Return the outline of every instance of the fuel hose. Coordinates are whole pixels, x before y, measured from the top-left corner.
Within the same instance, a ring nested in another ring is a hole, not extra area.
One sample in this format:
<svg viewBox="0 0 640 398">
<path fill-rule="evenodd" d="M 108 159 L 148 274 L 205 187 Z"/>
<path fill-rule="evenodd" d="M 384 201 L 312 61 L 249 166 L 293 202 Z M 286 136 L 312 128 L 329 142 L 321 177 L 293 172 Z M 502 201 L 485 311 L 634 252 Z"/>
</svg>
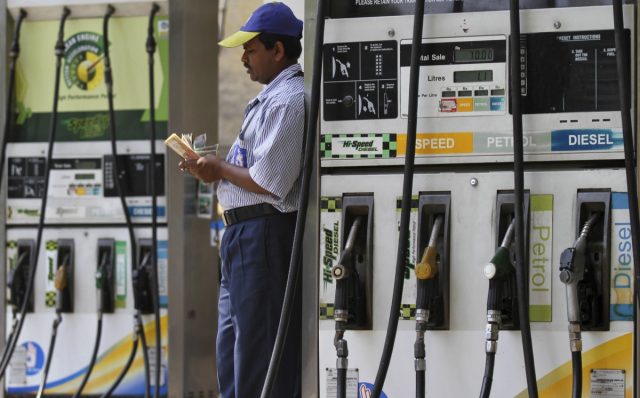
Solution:
<svg viewBox="0 0 640 398">
<path fill-rule="evenodd" d="M 9 63 L 8 88 L 7 92 L 5 118 L 4 131 L 2 136 L 2 140 L 0 156 L 0 187 L 2 186 L 2 182 L 7 145 L 12 125 L 14 113 L 13 104 L 14 98 L 16 71 L 16 66 L 20 51 L 20 35 L 22 23 L 27 16 L 27 11 L 20 9 L 15 28 L 9 55 L 10 62 Z"/>
<path fill-rule="evenodd" d="M 406 152 L 403 176 L 403 187 L 398 247 L 393 291 L 385 340 L 372 394 L 372 398 L 380 398 L 390 363 L 395 341 L 399 319 L 399 312 L 404 284 L 404 275 L 408 248 L 410 215 L 415 157 L 415 150 L 417 123 L 418 91 L 419 81 L 419 59 L 421 54 L 424 14 L 424 1 L 416 1 L 414 11 L 413 36 L 412 40 L 409 91 L 408 119 Z"/>
<path fill-rule="evenodd" d="M 60 82 L 61 61 L 64 54 L 65 45 L 64 42 L 64 29 L 66 21 L 70 14 L 69 8 L 64 7 L 59 27 L 55 50 L 56 61 L 53 105 L 52 114 L 49 131 L 47 156 L 45 166 L 45 174 L 42 200 L 40 209 L 38 227 L 33 266 L 31 267 L 27 286 L 25 293 L 25 297 L 30 297 L 33 290 L 38 262 L 39 251 L 42 241 L 42 235 L 44 227 L 45 212 L 48 196 L 48 189 L 50 174 L 50 167 L 52 158 L 56 132 L 58 111 L 58 102 Z M 19 317 L 16 324 L 15 332 L 11 334 L 11 338 L 5 347 L 6 355 L 3 354 L 0 366 L 0 380 L 4 377 L 5 373 L 18 341 L 26 316 L 28 305 L 28 301 L 26 298 L 22 303 Z"/>
<path fill-rule="evenodd" d="M 629 74 L 628 64 L 631 59 L 630 55 L 627 51 L 624 29 L 622 0 L 613 0 L 613 9 L 616 55 L 618 78 L 618 91 L 622 124 L 626 178 L 628 197 L 631 233 L 634 264 L 640 259 L 640 251 L 639 232 L 640 219 L 638 205 L 636 159 L 634 145 L 634 134 L 631 120 L 630 85 L 631 80 Z M 633 333 L 633 386 L 634 392 L 633 396 L 637 397 L 640 392 L 638 384 L 638 355 L 640 347 L 638 331 L 637 312 L 640 301 L 640 267 L 633 265 L 635 283 L 633 285 L 635 305 L 633 307 L 633 322 L 634 326 Z"/>
<path fill-rule="evenodd" d="M 155 97 L 154 74 L 154 54 L 156 50 L 156 43 L 154 35 L 153 23 L 156 15 L 159 10 L 159 6 L 153 2 L 149 16 L 148 23 L 146 49 L 148 56 L 149 75 L 150 127 L 151 131 L 150 144 L 151 148 L 150 171 L 150 183 L 152 202 L 152 227 L 151 279 L 155 329 L 155 349 L 156 347 L 154 382 L 154 397 L 158 398 L 160 394 L 162 347 L 159 288 L 158 268 L 157 257 L 157 204 L 156 177 L 156 136 Z M 143 337 L 143 348 L 146 344 L 144 332 L 140 335 Z"/>
<path fill-rule="evenodd" d="M 42 380 L 35 398 L 41 398 L 44 396 L 44 392 L 48 378 L 49 373 L 57 338 L 57 330 L 63 319 L 61 315 L 63 309 L 62 304 L 62 290 L 68 286 L 66 267 L 69 267 L 70 256 L 68 255 L 63 258 L 61 267 L 58 269 L 55 280 L 57 292 L 56 313 L 56 317 L 53 321 L 49 347 L 48 349 Z M 58 275 L 62 275 L 62 278 L 59 278 Z"/>
<path fill-rule="evenodd" d="M 126 180 L 126 172 L 120 169 L 118 160 L 115 113 L 114 106 L 113 83 L 113 75 L 111 66 L 109 34 L 109 21 L 115 12 L 115 8 L 109 5 L 103 19 L 104 56 L 103 61 L 108 104 L 111 149 L 113 166 L 114 184 L 119 197 L 126 223 L 131 247 L 131 264 L 136 264 L 137 245 L 133 226 L 126 202 L 124 191 L 124 183 Z M 103 396 L 108 397 L 112 394 L 119 385 L 129 371 L 137 350 L 140 333 L 144 333 L 144 328 L 139 310 L 134 317 L 136 324 L 134 335 L 135 342 L 123 369 L 118 377 Z M 148 384 L 144 389 L 148 391 Z M 152 168 L 156 165 L 152 162 Z M 137 309 L 137 302 L 134 304 Z M 138 329 L 142 326 L 142 330 Z"/>
<path fill-rule="evenodd" d="M 525 262 L 524 200 L 524 184 L 523 135 L 521 101 L 520 64 L 520 11 L 519 0 L 510 0 L 510 26 L 511 30 L 510 39 L 510 95 L 512 108 L 514 161 L 515 230 L 516 280 L 518 303 L 518 309 L 528 393 L 530 398 L 538 398 L 537 382 L 529 318 L 528 281 L 528 266 Z"/>
<path fill-rule="evenodd" d="M 509 249 L 512 243 L 514 234 L 515 218 L 510 223 L 504 235 L 501 243 L 489 263 L 484 267 L 483 272 L 486 278 L 489 279 L 489 285 L 487 301 L 487 322 L 485 330 L 485 366 L 483 379 L 480 394 L 480 398 L 489 398 L 492 385 L 499 333 L 502 313 L 500 307 L 499 299 L 501 290 L 506 279 L 511 277 L 515 272 L 511 259 L 511 253 Z"/>
<path fill-rule="evenodd" d="M 416 398 L 424 398 L 426 393 L 426 351 L 424 338 L 430 317 L 430 310 L 428 290 L 428 281 L 434 279 L 439 273 L 437 258 L 437 245 L 438 237 L 442 228 L 443 220 L 442 216 L 435 218 L 428 243 L 424 250 L 419 263 L 415 266 L 416 282 L 416 323 L 415 325 L 416 337 L 414 344 L 414 364 L 416 379 Z"/>
<path fill-rule="evenodd" d="M 292 251 L 282 310 L 277 333 L 266 377 L 260 397 L 267 398 L 271 396 L 274 382 L 279 368 L 293 308 L 293 303 L 300 273 L 302 248 L 311 180 L 314 163 L 314 154 L 320 98 L 320 89 L 322 65 L 322 55 L 324 39 L 324 25 L 326 0 L 318 0 L 317 4 L 315 37 L 314 42 L 313 74 L 309 108 L 307 114 L 304 156 L 298 214 L 296 220 Z"/>
</svg>

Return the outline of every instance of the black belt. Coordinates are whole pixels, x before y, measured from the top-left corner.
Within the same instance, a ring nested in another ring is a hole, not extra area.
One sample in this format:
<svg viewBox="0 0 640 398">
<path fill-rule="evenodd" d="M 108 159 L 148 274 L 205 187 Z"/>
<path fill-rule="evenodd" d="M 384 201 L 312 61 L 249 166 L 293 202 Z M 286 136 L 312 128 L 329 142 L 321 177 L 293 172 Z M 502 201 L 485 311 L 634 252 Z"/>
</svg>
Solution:
<svg viewBox="0 0 640 398">
<path fill-rule="evenodd" d="M 222 219 L 226 227 L 237 223 L 251 219 L 274 214 L 283 214 L 270 204 L 262 203 L 259 204 L 236 208 L 224 211 L 222 215 Z"/>
</svg>

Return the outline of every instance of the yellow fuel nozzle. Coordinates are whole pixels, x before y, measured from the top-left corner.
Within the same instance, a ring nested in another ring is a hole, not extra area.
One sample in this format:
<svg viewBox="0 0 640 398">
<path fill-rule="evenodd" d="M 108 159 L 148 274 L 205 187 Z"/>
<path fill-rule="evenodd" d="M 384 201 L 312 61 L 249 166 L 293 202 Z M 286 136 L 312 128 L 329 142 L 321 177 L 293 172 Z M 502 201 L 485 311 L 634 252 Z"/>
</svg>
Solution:
<svg viewBox="0 0 640 398">
<path fill-rule="evenodd" d="M 59 290 L 64 290 L 67 286 L 67 275 L 66 266 L 62 266 L 57 269 L 57 270 L 54 277 L 54 284 L 56 289 Z"/>
<path fill-rule="evenodd" d="M 419 280 L 428 280 L 434 278 L 439 271 L 437 261 L 437 241 L 443 222 L 443 216 L 437 216 L 433 224 L 429 241 L 423 252 L 421 260 L 415 267 L 416 278 Z"/>
<path fill-rule="evenodd" d="M 434 278 L 438 272 L 438 267 L 436 259 L 437 255 L 437 250 L 435 246 L 428 246 L 424 249 L 421 261 L 416 265 L 415 270 L 416 278 L 419 280 L 426 280 Z"/>
</svg>

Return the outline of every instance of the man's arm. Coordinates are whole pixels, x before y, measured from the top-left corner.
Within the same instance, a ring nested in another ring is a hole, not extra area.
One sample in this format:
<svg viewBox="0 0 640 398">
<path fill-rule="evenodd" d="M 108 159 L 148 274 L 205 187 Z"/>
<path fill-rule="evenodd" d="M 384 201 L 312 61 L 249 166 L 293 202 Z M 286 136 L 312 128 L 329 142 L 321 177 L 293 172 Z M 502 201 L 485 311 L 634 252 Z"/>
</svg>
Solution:
<svg viewBox="0 0 640 398">
<path fill-rule="evenodd" d="M 180 162 L 179 166 L 182 170 L 186 170 L 200 180 L 207 183 L 217 181 L 224 179 L 237 186 L 251 192 L 259 194 L 272 195 L 272 193 L 266 190 L 255 182 L 250 176 L 249 169 L 233 165 L 212 155 L 207 155 L 195 160 L 184 160 Z"/>
</svg>

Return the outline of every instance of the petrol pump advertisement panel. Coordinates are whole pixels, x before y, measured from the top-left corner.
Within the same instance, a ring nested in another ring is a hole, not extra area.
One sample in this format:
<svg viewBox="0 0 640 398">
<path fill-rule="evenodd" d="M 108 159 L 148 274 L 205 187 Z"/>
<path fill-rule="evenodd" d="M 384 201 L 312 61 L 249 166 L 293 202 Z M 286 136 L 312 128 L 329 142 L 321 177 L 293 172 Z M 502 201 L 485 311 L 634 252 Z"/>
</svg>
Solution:
<svg viewBox="0 0 640 398">
<path fill-rule="evenodd" d="M 125 221 L 115 187 L 114 165 L 110 145 L 110 124 L 104 67 L 104 42 L 101 19 L 70 19 L 67 24 L 58 103 L 58 112 L 47 208 L 47 220 L 62 223 L 109 223 Z M 16 104 L 16 124 L 9 137 L 6 173 L 8 183 L 7 208 L 7 224 L 27 224 L 37 222 L 44 185 L 46 144 L 50 125 L 55 72 L 55 60 L 52 54 L 58 25 L 58 21 L 25 21 L 21 35 L 21 53 L 17 63 Z M 133 42 L 145 43 L 147 31 L 147 17 L 115 17 L 110 24 L 110 56 L 114 79 L 114 115 L 118 157 L 118 169 L 126 172 L 124 191 L 129 214 L 134 222 L 149 222 L 151 218 L 150 156 L 149 89 L 146 55 L 139 47 L 126 44 Z M 153 22 L 158 45 L 154 64 L 156 123 L 159 140 L 166 135 L 168 111 L 168 20 L 162 16 Z M 156 143 L 157 157 L 154 162 L 159 221 L 165 221 L 164 174 L 164 145 Z"/>
</svg>

